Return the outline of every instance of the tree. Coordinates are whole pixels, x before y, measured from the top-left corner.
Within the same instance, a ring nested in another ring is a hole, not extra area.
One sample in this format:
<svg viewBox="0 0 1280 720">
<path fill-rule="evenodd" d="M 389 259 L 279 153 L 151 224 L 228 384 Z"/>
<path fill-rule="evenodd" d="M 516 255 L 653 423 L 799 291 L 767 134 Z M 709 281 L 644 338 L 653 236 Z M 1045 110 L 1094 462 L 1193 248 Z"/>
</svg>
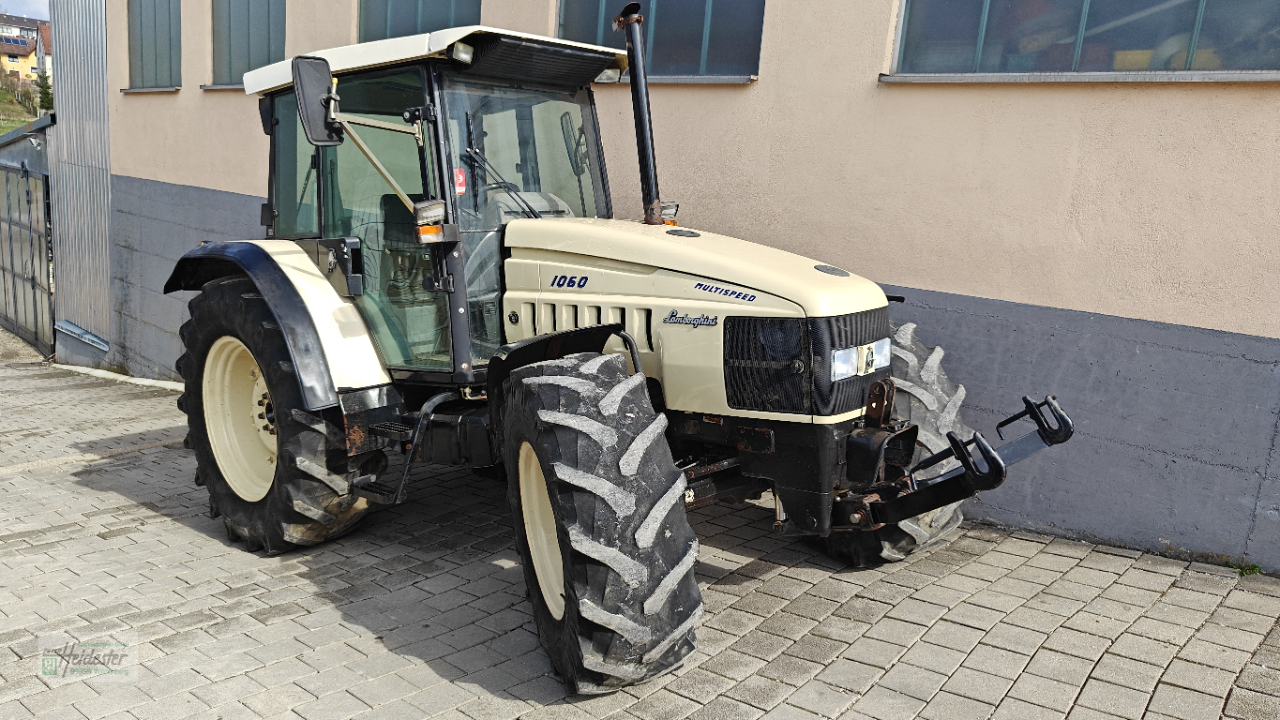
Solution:
<svg viewBox="0 0 1280 720">
<path fill-rule="evenodd" d="M 39 91 L 39 108 L 43 110 L 51 112 L 54 108 L 54 100 L 52 92 L 50 80 L 46 72 L 40 72 L 35 83 Z"/>
</svg>

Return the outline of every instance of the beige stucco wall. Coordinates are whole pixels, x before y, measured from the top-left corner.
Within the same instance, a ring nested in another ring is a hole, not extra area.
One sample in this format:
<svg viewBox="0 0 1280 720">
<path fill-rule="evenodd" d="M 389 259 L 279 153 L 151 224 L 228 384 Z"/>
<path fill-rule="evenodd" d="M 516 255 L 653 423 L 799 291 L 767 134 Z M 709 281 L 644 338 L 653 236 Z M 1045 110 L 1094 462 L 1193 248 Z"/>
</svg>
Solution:
<svg viewBox="0 0 1280 720">
<path fill-rule="evenodd" d="M 120 93 L 120 89 L 129 87 L 127 25 L 127 0 L 107 0 L 108 65 L 112 173 L 122 175 L 259 196 L 266 196 L 269 138 L 261 132 L 256 96 L 246 96 L 242 90 L 202 90 L 200 86 L 212 83 L 212 0 L 182 0 L 182 88 L 176 93 Z M 357 3 L 352 0 L 307 0 L 305 13 L 290 6 L 286 19 L 286 56 L 291 56 L 329 47 L 354 43 L 357 38 Z"/>
<path fill-rule="evenodd" d="M 1280 338 L 1280 226 L 1280 179 L 1274 165 L 1280 154 L 1280 86 L 1270 84 L 887 85 L 876 80 L 887 69 L 898 12 L 892 0 L 869 1 L 851 23 L 847 4 L 838 0 L 768 0 L 759 81 L 743 86 L 654 86 L 652 96 L 662 196 L 681 203 L 680 221 L 805 253 L 887 283 Z M 628 89 L 597 86 L 616 213 L 638 218 L 640 202 Z"/>
<path fill-rule="evenodd" d="M 485 25 L 538 35 L 554 36 L 557 32 L 557 17 L 559 0 L 484 0 L 481 6 L 481 22 Z"/>
<path fill-rule="evenodd" d="M 663 197 L 681 203 L 680 221 L 814 256 L 882 282 L 1013 301 L 1280 337 L 1279 240 L 1276 236 L 1280 189 L 1274 158 L 1280 157 L 1280 88 L 1273 84 L 887 85 L 876 82 L 892 54 L 898 10 L 896 0 L 869 0 L 852 20 L 841 0 L 768 0 L 759 80 L 747 85 L 654 85 L 652 95 Z M 209 0 L 183 2 L 183 89 L 177 94 L 120 94 L 128 84 L 125 0 L 108 0 L 113 171 L 118 174 L 264 196 L 268 139 L 260 132 L 255 100 L 233 91 L 200 91 L 210 78 Z M 629 94 L 625 86 L 596 87 L 616 213 L 637 218 L 640 204 Z M 291 5 L 286 40 L 288 55 L 355 41 L 357 0 L 317 0 L 325 7 L 300 13 Z M 555 0 L 485 0 L 483 22 L 529 32 L 552 33 L 555 28 Z"/>
</svg>

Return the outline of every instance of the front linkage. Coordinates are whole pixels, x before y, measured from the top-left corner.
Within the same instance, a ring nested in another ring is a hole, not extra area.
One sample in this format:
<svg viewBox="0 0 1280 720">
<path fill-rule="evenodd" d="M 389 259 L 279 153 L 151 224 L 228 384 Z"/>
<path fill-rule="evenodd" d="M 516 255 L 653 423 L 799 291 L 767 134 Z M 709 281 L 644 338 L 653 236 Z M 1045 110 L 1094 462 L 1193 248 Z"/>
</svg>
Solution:
<svg viewBox="0 0 1280 720">
<path fill-rule="evenodd" d="M 831 531 L 870 531 L 938 509 L 1000 486 L 1006 478 L 1007 468 L 1050 447 L 1066 442 L 1074 434 L 1074 424 L 1052 395 L 1038 403 L 1024 396 L 1024 410 L 998 423 L 997 432 L 1003 440 L 1002 429 L 1019 420 L 1030 417 L 1037 429 L 996 449 L 977 431 L 970 440 L 962 440 L 954 431 L 946 434 L 950 447 L 911 466 L 918 428 L 905 422 L 890 423 L 896 389 L 891 378 L 875 383 L 870 390 L 863 426 L 852 431 L 845 442 L 849 490 L 833 499 Z M 918 475 L 953 458 L 960 466 L 925 481 Z M 1052 425 L 1046 417 L 1046 408 L 1053 419 Z"/>
</svg>

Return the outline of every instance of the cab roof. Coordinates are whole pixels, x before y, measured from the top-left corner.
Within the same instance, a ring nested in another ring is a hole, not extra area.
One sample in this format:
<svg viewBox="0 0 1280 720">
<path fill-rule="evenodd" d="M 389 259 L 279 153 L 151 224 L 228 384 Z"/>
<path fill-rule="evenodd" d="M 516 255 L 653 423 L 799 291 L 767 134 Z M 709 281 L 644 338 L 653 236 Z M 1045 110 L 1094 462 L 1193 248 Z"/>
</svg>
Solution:
<svg viewBox="0 0 1280 720">
<path fill-rule="evenodd" d="M 444 58 L 450 46 L 460 40 L 474 47 L 496 40 L 506 39 L 558 49 L 592 53 L 613 58 L 606 67 L 625 71 L 628 62 L 625 51 L 555 38 L 527 34 L 485 26 L 476 25 L 442 30 L 431 33 L 400 37 L 339 47 L 308 53 L 326 59 L 334 73 L 391 65 L 428 58 Z M 292 58 L 246 72 L 242 78 L 246 94 L 266 94 L 292 85 Z"/>
</svg>

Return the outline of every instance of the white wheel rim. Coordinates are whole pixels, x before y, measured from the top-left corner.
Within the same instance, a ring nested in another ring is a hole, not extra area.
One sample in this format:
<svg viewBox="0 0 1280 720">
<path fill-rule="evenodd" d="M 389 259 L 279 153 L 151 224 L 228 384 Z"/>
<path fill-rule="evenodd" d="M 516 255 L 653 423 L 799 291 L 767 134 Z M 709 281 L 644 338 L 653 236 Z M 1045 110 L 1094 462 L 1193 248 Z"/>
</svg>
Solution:
<svg viewBox="0 0 1280 720">
<path fill-rule="evenodd" d="M 562 556 L 560 549 L 555 518 L 550 502 L 549 494 L 542 468 L 535 452 L 530 443 L 524 442 L 520 448 L 518 464 L 521 503 L 526 536 L 535 572 L 544 601 L 554 619 L 559 620 L 563 617 L 565 605 L 563 592 L 565 583 Z"/>
<path fill-rule="evenodd" d="M 277 446 L 271 401 L 262 373 L 252 354 L 242 342 L 230 336 L 223 336 L 213 343 L 206 358 L 202 383 L 202 391 L 206 430 L 218 467 L 231 489 L 244 500 L 255 503 L 265 497 L 273 482 L 277 457 Z"/>
</svg>

